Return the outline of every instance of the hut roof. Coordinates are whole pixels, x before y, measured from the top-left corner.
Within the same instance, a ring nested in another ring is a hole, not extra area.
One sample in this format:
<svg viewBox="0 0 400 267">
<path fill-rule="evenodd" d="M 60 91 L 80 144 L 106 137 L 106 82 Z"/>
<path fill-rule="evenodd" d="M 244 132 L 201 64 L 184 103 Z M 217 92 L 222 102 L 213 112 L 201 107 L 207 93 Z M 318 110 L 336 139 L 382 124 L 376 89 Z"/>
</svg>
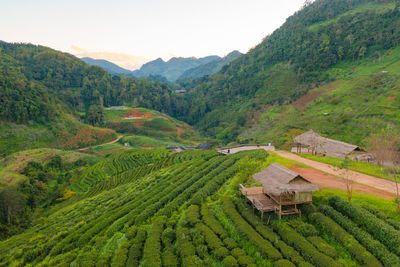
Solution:
<svg viewBox="0 0 400 267">
<path fill-rule="evenodd" d="M 210 149 L 211 147 L 211 145 L 209 144 L 200 144 L 196 147 L 199 149 Z"/>
<path fill-rule="evenodd" d="M 335 140 L 323 137 L 313 131 L 314 130 L 310 130 L 294 138 L 295 142 L 300 144 L 312 147 L 317 153 L 339 158 L 344 158 L 353 151 L 357 149 L 362 150 L 361 148 L 355 145 Z"/>
<path fill-rule="evenodd" d="M 276 163 L 273 163 L 267 168 L 260 172 L 253 175 L 253 177 L 255 180 L 263 185 L 264 193 L 269 193 L 275 195 L 280 195 L 280 194 L 296 192 L 296 193 L 303 192 L 310 192 L 319 190 L 319 187 L 317 185 L 313 184 L 298 174 Z"/>
</svg>

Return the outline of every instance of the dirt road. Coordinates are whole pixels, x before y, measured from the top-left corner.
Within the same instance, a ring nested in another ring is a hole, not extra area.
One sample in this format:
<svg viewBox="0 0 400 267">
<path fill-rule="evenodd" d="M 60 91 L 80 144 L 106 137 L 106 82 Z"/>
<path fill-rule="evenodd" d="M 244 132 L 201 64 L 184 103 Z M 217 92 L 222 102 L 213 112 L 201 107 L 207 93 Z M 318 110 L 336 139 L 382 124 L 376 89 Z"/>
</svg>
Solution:
<svg viewBox="0 0 400 267">
<path fill-rule="evenodd" d="M 110 142 L 97 145 L 93 146 L 91 146 L 83 148 L 78 149 L 78 151 L 84 151 L 90 148 L 98 147 L 101 146 L 111 144 L 113 144 L 119 141 L 123 136 L 124 135 L 120 135 L 117 137 L 118 138 Z"/>
<path fill-rule="evenodd" d="M 296 161 L 304 164 L 330 175 L 321 175 L 317 172 L 305 171 L 309 169 L 301 168 L 296 169 L 303 172 L 303 173 L 298 172 L 303 175 L 311 181 L 323 186 L 331 187 L 335 188 L 342 189 L 344 184 L 345 171 L 341 170 L 331 165 L 307 159 L 301 157 L 292 153 L 285 151 L 275 151 L 276 154 L 282 157 Z M 393 199 L 396 190 L 395 183 L 391 181 L 361 173 L 350 170 L 348 170 L 349 178 L 356 183 L 355 187 L 358 187 L 360 190 L 370 192 L 370 193 L 375 192 L 374 188 L 377 189 L 376 192 L 380 192 L 384 191 L 389 192 L 387 196 L 391 195 Z M 315 174 L 315 178 L 311 177 Z M 342 183 L 339 182 L 340 179 Z M 377 195 L 377 193 L 372 193 Z"/>
</svg>

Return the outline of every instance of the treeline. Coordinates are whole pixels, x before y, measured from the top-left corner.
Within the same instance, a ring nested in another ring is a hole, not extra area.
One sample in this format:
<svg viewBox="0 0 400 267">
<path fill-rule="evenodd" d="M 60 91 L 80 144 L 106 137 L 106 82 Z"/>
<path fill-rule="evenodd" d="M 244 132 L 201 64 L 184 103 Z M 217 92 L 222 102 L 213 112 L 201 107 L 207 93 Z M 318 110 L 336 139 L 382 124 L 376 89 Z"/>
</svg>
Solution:
<svg viewBox="0 0 400 267">
<path fill-rule="evenodd" d="M 98 106 L 104 107 L 125 104 L 153 109 L 170 114 L 184 114 L 185 101 L 172 92 L 180 86 L 176 85 L 124 76 L 112 76 L 101 68 L 88 65 L 74 56 L 56 51 L 42 46 L 37 46 L 30 44 L 12 44 L 0 41 L 0 85 L 2 89 L 0 93 L 0 102 L 2 106 L 0 113 L 0 119 L 13 122 L 24 123 L 30 120 L 50 119 L 60 112 L 60 107 L 55 106 L 63 103 L 61 110 L 69 112 L 75 111 L 88 112 L 91 106 L 97 106 L 91 109 L 89 122 L 95 125 L 101 124 L 101 120 L 94 115 Z"/>
<path fill-rule="evenodd" d="M 20 172 L 27 177 L 15 187 L 11 186 L 6 186 L 0 190 L 0 240 L 15 234 L 29 227 L 31 223 L 34 212 L 38 209 L 48 208 L 56 203 L 74 196 L 76 193 L 68 189 L 72 181 L 81 175 L 82 167 L 86 166 L 90 163 L 84 159 L 79 159 L 71 163 L 64 162 L 60 156 L 53 156 L 47 163 L 33 162 L 29 162 L 25 168 Z"/>
</svg>

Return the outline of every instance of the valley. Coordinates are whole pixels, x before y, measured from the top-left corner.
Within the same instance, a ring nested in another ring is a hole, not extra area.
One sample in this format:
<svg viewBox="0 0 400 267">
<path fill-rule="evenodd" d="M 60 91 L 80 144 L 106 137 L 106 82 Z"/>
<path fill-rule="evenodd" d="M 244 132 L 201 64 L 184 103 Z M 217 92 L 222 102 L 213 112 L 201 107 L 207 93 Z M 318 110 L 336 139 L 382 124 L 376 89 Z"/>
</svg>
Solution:
<svg viewBox="0 0 400 267">
<path fill-rule="evenodd" d="M 172 55 L 167 62 L 160 58 L 146 63 L 133 72 L 104 59 L 82 58 L 41 45 L 26 43 L 0 41 L 0 266 L 123 266 L 166 267 L 185 266 L 249 267 L 260 266 L 282 267 L 341 266 L 400 266 L 400 71 L 400 2 L 396 0 L 316 0 L 307 2 L 280 26 L 243 54 L 229 47 L 230 53 L 219 56 L 181 57 Z M 134 35 L 135 30 L 121 24 L 110 32 L 108 26 L 100 29 L 112 36 L 136 37 L 135 43 L 149 41 Z M 203 14 L 183 12 L 181 20 L 196 19 L 196 25 L 208 22 Z M 161 24 L 154 28 L 144 23 L 139 27 L 150 39 Z M 160 47 L 168 49 L 172 44 L 171 32 L 165 32 Z M 191 28 L 183 36 L 188 38 L 201 33 Z M 171 12 L 168 22 L 162 22 L 177 31 L 172 22 L 175 18 Z M 218 40 L 206 39 L 199 47 Z M 217 12 L 219 21 L 228 15 Z M 243 13 L 235 19 L 245 19 Z M 108 25 L 116 22 L 107 18 Z"/>
</svg>

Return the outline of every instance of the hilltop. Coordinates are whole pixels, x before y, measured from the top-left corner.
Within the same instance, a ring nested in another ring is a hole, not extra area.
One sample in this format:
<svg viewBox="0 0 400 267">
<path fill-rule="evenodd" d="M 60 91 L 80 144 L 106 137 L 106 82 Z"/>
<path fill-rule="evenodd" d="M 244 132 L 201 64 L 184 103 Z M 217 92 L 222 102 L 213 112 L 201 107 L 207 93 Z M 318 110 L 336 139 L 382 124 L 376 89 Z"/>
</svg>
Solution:
<svg viewBox="0 0 400 267">
<path fill-rule="evenodd" d="M 261 142 L 270 141 L 280 146 L 290 141 L 290 132 L 299 132 L 313 129 L 327 136 L 364 146 L 368 137 L 390 123 L 396 130 L 400 129 L 399 121 L 395 115 L 399 108 L 397 99 L 399 72 L 398 66 L 399 24 L 399 4 L 395 1 L 334 1 L 320 0 L 307 5 L 288 19 L 283 25 L 246 54 L 234 61 L 219 72 L 206 78 L 200 78 L 184 84 L 190 94 L 186 96 L 192 108 L 184 117 L 176 117 L 196 126 L 201 132 L 227 142 Z"/>
<path fill-rule="evenodd" d="M 102 59 L 95 59 L 87 57 L 82 57 L 81 60 L 90 65 L 98 66 L 109 72 L 112 75 L 124 75 L 122 74 L 128 75 L 132 73 L 132 71 L 125 69 L 109 61 Z"/>
</svg>

